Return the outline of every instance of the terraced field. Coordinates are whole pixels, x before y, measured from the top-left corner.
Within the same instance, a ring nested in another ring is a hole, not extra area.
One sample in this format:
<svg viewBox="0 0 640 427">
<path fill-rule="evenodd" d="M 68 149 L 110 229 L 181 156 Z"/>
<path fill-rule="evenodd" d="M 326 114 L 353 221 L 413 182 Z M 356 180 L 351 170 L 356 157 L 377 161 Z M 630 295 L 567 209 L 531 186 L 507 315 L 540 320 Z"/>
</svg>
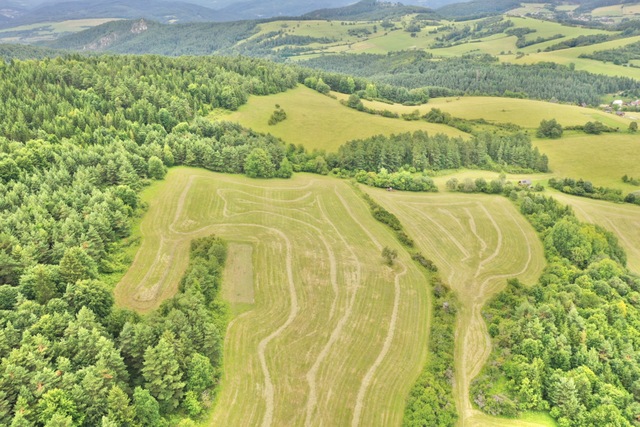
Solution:
<svg viewBox="0 0 640 427">
<path fill-rule="evenodd" d="M 359 112 L 342 105 L 336 100 L 303 86 L 280 94 L 260 97 L 254 96 L 235 113 L 213 116 L 225 120 L 236 121 L 245 126 L 261 132 L 270 133 L 282 139 L 287 143 L 302 144 L 308 150 L 318 149 L 336 152 L 339 146 L 350 140 L 364 138 L 380 134 L 388 135 L 393 133 L 410 132 L 417 130 L 424 130 L 430 133 L 442 133 L 452 136 L 469 136 L 464 133 L 448 126 L 423 122 L 412 122 Z M 287 117 L 284 121 L 272 126 L 267 124 L 277 104 L 286 111 Z"/>
<path fill-rule="evenodd" d="M 377 199 L 389 210 L 397 215 L 422 252 L 436 263 L 442 276 L 457 294 L 460 301 L 456 339 L 456 350 L 455 397 L 461 419 L 460 425 L 467 426 L 507 425 L 518 426 L 549 425 L 545 419 L 531 421 L 502 419 L 490 417 L 474 409 L 469 398 L 469 387 L 472 380 L 479 372 L 491 352 L 491 341 L 481 314 L 482 307 L 488 299 L 504 288 L 507 279 L 516 277 L 528 284 L 535 283 L 544 265 L 544 257 L 541 243 L 533 229 L 506 198 L 498 196 L 447 194 L 414 194 L 366 189 L 370 194 Z"/>
<path fill-rule="evenodd" d="M 154 308 L 174 290 L 187 262 L 189 242 L 193 238 L 214 233 L 230 241 L 230 253 L 223 287 L 234 314 L 227 331 L 224 352 L 224 376 L 216 407 L 208 425 L 240 426 L 321 425 L 400 425 L 406 396 L 426 361 L 429 330 L 429 291 L 425 275 L 400 247 L 390 232 L 372 218 L 366 206 L 346 182 L 319 176 L 298 174 L 291 180 L 253 180 L 246 177 L 223 175 L 192 168 L 172 168 L 165 181 L 157 186 L 141 226 L 142 245 L 129 272 L 115 290 L 118 304 L 143 311 Z M 399 257 L 393 269 L 382 264 L 381 250 L 385 245 L 399 250 Z"/>
<path fill-rule="evenodd" d="M 563 194 L 564 193 L 554 192 L 553 196 L 563 203 L 570 205 L 579 219 L 591 223 L 597 224 L 614 233 L 618 238 L 619 242 L 625 250 L 628 258 L 627 263 L 629 268 L 640 275 L 640 206 L 628 204 L 619 204 Z"/>
</svg>

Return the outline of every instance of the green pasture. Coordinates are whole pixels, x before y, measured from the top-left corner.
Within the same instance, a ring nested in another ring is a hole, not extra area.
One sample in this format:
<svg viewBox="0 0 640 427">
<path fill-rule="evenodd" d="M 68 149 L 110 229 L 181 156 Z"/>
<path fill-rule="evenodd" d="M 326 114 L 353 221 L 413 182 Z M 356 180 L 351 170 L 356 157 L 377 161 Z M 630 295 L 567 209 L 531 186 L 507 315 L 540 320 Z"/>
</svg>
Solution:
<svg viewBox="0 0 640 427">
<path fill-rule="evenodd" d="M 236 121 L 245 126 L 261 132 L 269 133 L 282 139 L 287 143 L 300 144 L 310 150 L 316 149 L 330 151 L 335 151 L 348 140 L 365 138 L 380 134 L 388 134 L 423 130 L 432 133 L 441 133 L 453 136 L 468 136 L 465 133 L 444 125 L 390 118 L 364 113 L 344 106 L 337 100 L 300 85 L 298 88 L 279 94 L 259 97 L 253 95 L 247 103 L 239 108 L 237 112 L 212 116 L 212 118 Z M 273 126 L 268 125 L 269 118 L 275 109 L 277 104 L 286 111 L 287 119 Z"/>
<path fill-rule="evenodd" d="M 640 135 L 624 133 L 616 134 L 586 135 L 582 133 L 565 136 L 557 140 L 535 140 L 534 143 L 540 151 L 547 154 L 549 158 L 549 166 L 554 176 L 563 177 L 580 178 L 591 181 L 594 185 L 619 188 L 626 193 L 634 191 L 639 188 L 623 183 L 621 179 L 623 175 L 640 176 Z"/>
<path fill-rule="evenodd" d="M 435 107 L 449 113 L 453 116 L 470 120 L 477 119 L 483 119 L 493 123 L 513 123 L 529 130 L 535 130 L 539 125 L 541 120 L 556 119 L 564 126 L 582 125 L 590 121 L 599 121 L 608 126 L 627 130 L 632 119 L 628 117 L 640 116 L 640 114 L 629 113 L 627 117 L 621 117 L 597 109 L 533 100 L 496 97 L 484 97 L 465 96 L 461 97 L 432 98 L 427 104 L 419 106 L 406 106 L 398 104 L 387 104 L 382 102 L 362 100 L 365 106 L 378 110 L 386 109 L 399 114 L 406 114 L 411 113 L 417 109 L 423 115 Z M 336 94 L 339 99 L 347 99 L 348 95 Z"/>
</svg>

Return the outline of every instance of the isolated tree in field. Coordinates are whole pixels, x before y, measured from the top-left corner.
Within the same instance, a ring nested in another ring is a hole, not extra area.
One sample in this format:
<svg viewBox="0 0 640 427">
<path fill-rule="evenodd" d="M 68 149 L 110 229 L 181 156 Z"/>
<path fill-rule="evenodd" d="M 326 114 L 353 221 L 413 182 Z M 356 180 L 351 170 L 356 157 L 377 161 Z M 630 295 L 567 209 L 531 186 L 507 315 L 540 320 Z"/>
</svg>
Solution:
<svg viewBox="0 0 640 427">
<path fill-rule="evenodd" d="M 382 251 L 382 256 L 385 261 L 385 262 L 388 266 L 392 266 L 397 258 L 398 255 L 397 250 L 393 249 L 390 248 L 385 246 Z"/>
<path fill-rule="evenodd" d="M 348 99 L 347 104 L 348 107 L 362 111 L 364 108 L 364 106 L 360 98 L 357 94 L 351 94 Z"/>
<path fill-rule="evenodd" d="M 540 138 L 549 138 L 556 139 L 561 137 L 563 132 L 563 127 L 554 119 L 549 120 L 542 120 L 538 129 L 537 130 L 536 135 Z"/>
<path fill-rule="evenodd" d="M 272 162 L 271 156 L 263 148 L 254 148 L 245 159 L 244 168 L 245 172 L 249 177 L 256 178 L 272 178 L 275 174 L 275 169 Z"/>
<path fill-rule="evenodd" d="M 638 123 L 634 121 L 629 124 L 629 131 L 633 133 L 637 132 L 638 128 Z"/>
<path fill-rule="evenodd" d="M 161 159 L 156 156 L 149 157 L 148 166 L 148 173 L 149 177 L 159 180 L 163 179 L 166 173 L 166 170 Z"/>
</svg>

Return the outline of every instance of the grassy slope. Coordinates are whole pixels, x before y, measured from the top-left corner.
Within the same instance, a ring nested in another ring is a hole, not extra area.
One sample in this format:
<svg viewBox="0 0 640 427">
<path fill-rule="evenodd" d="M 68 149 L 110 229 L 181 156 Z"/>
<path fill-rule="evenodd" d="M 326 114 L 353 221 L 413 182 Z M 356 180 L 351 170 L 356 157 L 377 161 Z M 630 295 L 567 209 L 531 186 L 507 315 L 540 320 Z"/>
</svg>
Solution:
<svg viewBox="0 0 640 427">
<path fill-rule="evenodd" d="M 366 106 L 376 109 L 387 109 L 400 114 L 409 113 L 418 108 L 422 115 L 435 107 L 449 113 L 453 116 L 468 119 L 484 119 L 488 121 L 500 123 L 513 123 L 528 129 L 536 129 L 539 125 L 541 120 L 555 118 L 564 126 L 582 125 L 589 121 L 599 121 L 609 126 L 627 129 L 632 120 L 604 112 L 600 110 L 569 105 L 558 104 L 542 101 L 492 97 L 450 97 L 431 99 L 428 104 L 417 107 L 405 106 L 397 104 L 391 105 L 379 102 L 362 101 Z M 347 99 L 347 95 L 337 94 L 340 98 Z M 629 117 L 633 117 L 634 113 L 629 113 Z"/>
<path fill-rule="evenodd" d="M 543 152 L 549 156 L 550 161 L 549 165 L 555 176 L 564 177 L 581 178 L 592 181 L 595 185 L 619 188 L 626 192 L 634 191 L 638 188 L 621 182 L 622 175 L 640 176 L 640 136 L 636 134 L 620 133 L 622 134 L 613 134 L 593 135 L 577 134 L 566 136 L 559 140 L 534 140 L 535 145 Z"/>
<path fill-rule="evenodd" d="M 142 225 L 142 246 L 128 276 L 120 284 L 116 292 L 119 304 L 138 309 L 151 308 L 172 291 L 187 262 L 189 241 L 195 237 L 214 233 L 223 237 L 235 247 L 239 244 L 252 246 L 254 305 L 247 301 L 232 306 L 234 314 L 226 335 L 224 379 L 210 425 L 300 425 L 308 421 L 310 425 L 399 425 L 403 414 L 405 397 L 427 358 L 429 292 L 424 274 L 400 247 L 390 232 L 372 218 L 366 206 L 344 181 L 312 175 L 297 175 L 291 180 L 253 180 L 245 177 L 224 175 L 188 168 L 172 168 L 165 181 L 158 186 Z M 393 270 L 383 265 L 380 253 L 383 246 L 395 248 L 401 253 Z M 233 270 L 226 272 L 224 287 L 240 286 L 245 292 L 247 285 L 244 273 L 235 281 Z M 234 289 L 225 289 L 224 295 L 235 295 Z M 152 298 L 147 301 L 138 301 L 141 294 Z M 159 284 L 156 293 L 145 292 Z"/>
<path fill-rule="evenodd" d="M 577 70 L 582 70 L 598 74 L 613 76 L 620 76 L 640 79 L 640 69 L 621 66 L 585 58 L 579 58 L 580 54 L 603 50 L 607 50 L 616 48 L 640 41 L 640 36 L 636 36 L 593 45 L 560 50 L 549 52 L 531 53 L 519 59 L 512 56 L 501 56 L 500 60 L 512 62 L 519 64 L 528 64 L 540 62 L 555 62 L 560 64 L 567 65 L 574 63 Z"/>
<path fill-rule="evenodd" d="M 541 243 L 533 229 L 506 198 L 498 196 L 451 194 L 415 194 L 366 189 L 388 209 L 397 215 L 415 241 L 419 250 L 438 265 L 441 275 L 457 294 L 460 304 L 456 337 L 456 355 L 455 394 L 462 425 L 469 426 L 503 425 L 520 426 L 549 425 L 542 418 L 531 421 L 511 420 L 489 417 L 472 408 L 468 393 L 470 382 L 481 369 L 491 350 L 491 343 L 481 311 L 485 302 L 504 287 L 508 278 L 517 277 L 529 284 L 535 283 L 544 265 L 544 256 Z"/>
<path fill-rule="evenodd" d="M 264 97 L 251 97 L 247 103 L 234 113 L 215 117 L 227 120 L 236 121 L 245 126 L 261 132 L 270 133 L 289 143 L 304 145 L 308 150 L 321 149 L 335 152 L 339 146 L 350 140 L 381 134 L 388 134 L 419 130 L 425 130 L 431 133 L 442 133 L 453 136 L 465 136 L 466 134 L 448 126 L 418 122 L 411 122 L 363 113 L 343 106 L 336 100 L 318 93 L 304 86 L 283 93 Z M 287 119 L 273 126 L 268 126 L 268 121 L 275 108 L 275 104 L 279 104 L 287 114 Z"/>
</svg>

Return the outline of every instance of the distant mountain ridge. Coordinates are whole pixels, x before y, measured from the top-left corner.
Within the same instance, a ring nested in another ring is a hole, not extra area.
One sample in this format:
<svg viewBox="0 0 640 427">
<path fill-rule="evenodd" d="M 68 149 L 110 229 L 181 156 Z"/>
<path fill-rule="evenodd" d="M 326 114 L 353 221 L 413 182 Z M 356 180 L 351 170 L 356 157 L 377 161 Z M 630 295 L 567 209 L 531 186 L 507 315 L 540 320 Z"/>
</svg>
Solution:
<svg viewBox="0 0 640 427">
<path fill-rule="evenodd" d="M 406 6 L 399 2 L 372 0 L 362 0 L 354 4 L 348 6 L 336 8 L 327 8 L 314 11 L 304 15 L 305 18 L 320 19 L 343 19 L 360 20 L 379 19 L 416 13 L 433 13 L 432 9 L 427 8 L 420 6 Z"/>
</svg>

